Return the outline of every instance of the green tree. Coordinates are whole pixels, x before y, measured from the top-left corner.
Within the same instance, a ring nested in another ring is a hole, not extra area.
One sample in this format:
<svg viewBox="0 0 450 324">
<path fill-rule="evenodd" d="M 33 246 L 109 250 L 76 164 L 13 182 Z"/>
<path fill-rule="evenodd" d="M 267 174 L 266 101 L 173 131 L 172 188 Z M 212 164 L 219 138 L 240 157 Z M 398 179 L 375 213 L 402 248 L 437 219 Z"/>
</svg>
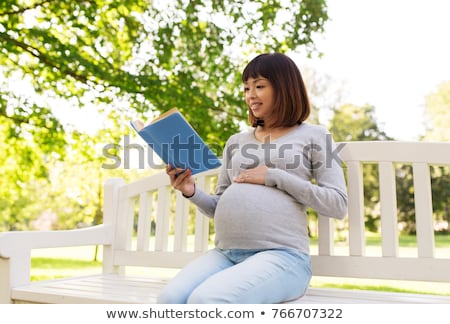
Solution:
<svg viewBox="0 0 450 324">
<path fill-rule="evenodd" d="M 435 91 L 426 96 L 425 100 L 424 121 L 425 119 L 426 132 L 421 140 L 430 141 L 450 141 L 450 133 L 449 129 L 450 121 L 450 82 L 445 82 L 438 86 Z M 398 177 L 397 188 L 398 199 L 401 203 L 399 206 L 399 220 L 403 222 L 404 226 L 403 230 L 407 233 L 411 234 L 415 234 L 415 222 L 414 199 L 412 167 L 409 165 L 403 165 L 398 168 L 397 173 Z M 449 210 L 450 204 L 450 197 L 448 194 L 450 191 L 450 167 L 431 165 L 430 170 L 433 201 L 433 210 L 435 221 L 445 221 L 450 222 L 450 214 Z"/>
<path fill-rule="evenodd" d="M 412 165 L 398 165 L 396 169 L 397 181 L 398 220 L 403 224 L 403 232 L 410 234 L 415 234 L 416 231 L 415 222 L 414 185 L 413 180 Z M 450 197 L 448 193 L 450 192 L 450 168 L 446 166 L 431 165 L 430 168 L 432 199 L 433 215 L 435 222 L 447 221 L 445 222 L 450 223 L 450 215 L 449 211 L 450 203 Z M 448 228 L 443 227 L 437 231 L 444 233 L 448 233 Z"/>
<path fill-rule="evenodd" d="M 68 98 L 75 97 L 82 98 L 87 91 L 95 92 L 92 102 L 109 101 L 118 97 L 126 97 L 130 108 L 138 112 L 163 111 L 178 106 L 208 141 L 221 144 L 238 127 L 236 121 L 246 118 L 246 110 L 242 104 L 239 78 L 243 60 L 257 52 L 294 50 L 303 47 L 309 54 L 315 51 L 313 40 L 314 33 L 322 32 L 328 18 L 325 1 L 320 0 L 286 1 L 219 1 L 175 0 L 171 1 L 123 0 L 94 0 L 72 1 L 38 0 L 32 1 L 6 0 L 0 6 L 0 65 L 5 66 L 6 74 L 17 70 L 30 77 L 38 93 L 49 93 Z"/>
<path fill-rule="evenodd" d="M 450 81 L 440 84 L 436 91 L 429 94 L 425 99 L 425 108 L 424 115 L 426 130 L 424 137 L 425 140 L 446 141 L 450 141 Z"/>
<path fill-rule="evenodd" d="M 47 163 L 49 158 L 53 157 L 64 158 L 65 139 L 62 132 L 62 126 L 54 117 L 48 108 L 36 104 L 23 97 L 17 97 L 10 93 L 0 91 L 0 148 L 1 152 L 0 167 L 0 230 L 7 229 L 26 229 L 34 217 L 36 210 L 35 202 L 38 201 L 38 191 L 48 175 Z"/>
<path fill-rule="evenodd" d="M 387 140 L 392 139 L 383 131 L 379 128 L 378 123 L 375 117 L 375 107 L 370 105 L 360 106 L 349 104 L 345 104 L 333 110 L 333 116 L 330 121 L 329 129 L 336 141 L 358 141 L 381 140 Z"/>
<path fill-rule="evenodd" d="M 99 133 L 95 141 L 79 136 L 75 141 L 86 141 L 94 146 L 116 140 L 126 134 L 122 122 L 126 116 L 141 114 L 144 119 L 173 107 L 179 107 L 207 141 L 215 144 L 216 151 L 222 148 L 226 138 L 238 129 L 239 121 L 246 119 L 246 109 L 242 99 L 239 80 L 244 61 L 259 52 L 272 51 L 304 50 L 311 55 L 316 51 L 313 40 L 314 34 L 322 32 L 328 18 L 325 0 L 281 1 L 202 1 L 92 0 L 70 1 L 44 0 L 5 0 L 0 2 L 0 74 L 3 80 L 19 79 L 32 84 L 36 96 L 23 96 L 7 85 L 0 93 L 0 144 L 6 153 L 0 162 L 2 176 L 0 225 L 6 229 L 26 228 L 42 207 L 36 205 L 43 200 L 37 194 L 49 188 L 51 169 L 60 161 L 65 161 L 65 167 L 75 167 L 65 155 L 74 153 L 74 144 L 66 144 L 76 136 L 63 128 L 55 113 L 65 108 L 51 106 L 44 98 L 58 99 L 63 106 L 69 101 L 80 107 L 101 107 L 107 115 L 114 113 L 111 128 L 116 130 L 113 134 Z M 79 155 L 78 177 L 89 179 L 89 168 L 101 166 L 101 159 L 82 159 Z M 90 209 L 91 213 L 98 214 L 98 209 Z M 83 202 L 80 208 L 87 208 Z"/>
<path fill-rule="evenodd" d="M 425 140 L 450 142 L 450 80 L 439 85 L 435 91 L 426 96 L 424 116 L 426 128 L 426 132 L 423 138 Z M 450 223 L 450 197 L 448 193 L 450 192 L 450 167 L 436 166 L 431 166 L 432 185 L 433 197 L 433 209 L 436 221 L 444 220 Z"/>
</svg>

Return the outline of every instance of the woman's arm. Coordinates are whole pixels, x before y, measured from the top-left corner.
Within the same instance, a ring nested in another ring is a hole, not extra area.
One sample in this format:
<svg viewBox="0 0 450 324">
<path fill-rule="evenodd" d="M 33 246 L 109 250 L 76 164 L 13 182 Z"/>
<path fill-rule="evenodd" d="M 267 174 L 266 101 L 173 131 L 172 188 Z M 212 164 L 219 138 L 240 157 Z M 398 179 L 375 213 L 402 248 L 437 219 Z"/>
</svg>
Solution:
<svg viewBox="0 0 450 324">
<path fill-rule="evenodd" d="M 320 215 L 340 219 L 344 218 L 347 213 L 347 192 L 345 179 L 340 160 L 336 154 L 335 145 L 329 133 L 324 136 L 318 136 L 315 141 L 307 157 L 309 161 L 303 165 L 308 165 L 312 173 L 315 183 L 309 180 L 298 176 L 294 173 L 279 169 L 268 169 L 265 179 L 265 184 L 269 186 L 275 186 L 279 189 L 285 191 L 292 196 L 299 202 L 316 210 Z M 326 140 L 332 140 L 327 146 Z M 301 168 L 307 166 L 298 166 Z"/>
<path fill-rule="evenodd" d="M 287 170 L 276 168 L 269 168 L 265 165 L 261 165 L 255 168 L 243 171 L 234 181 L 240 183 L 251 183 L 272 186 L 284 191 L 290 195 L 300 203 L 314 209 L 320 214 L 324 216 L 342 219 L 347 213 L 347 193 L 345 179 L 339 158 L 336 154 L 335 145 L 328 132 L 320 131 L 320 133 L 316 133 L 307 154 L 301 156 L 306 159 L 301 165 L 297 165 L 291 170 Z M 315 183 L 312 182 L 311 175 L 315 179 Z M 327 143 L 330 139 L 332 143 Z M 302 152 L 297 153 L 299 156 Z"/>
<path fill-rule="evenodd" d="M 228 172 L 230 154 L 228 154 L 228 142 L 224 149 L 223 158 L 223 164 L 219 173 L 217 186 L 214 195 L 211 195 L 196 187 L 194 178 L 190 170 L 174 169 L 172 171 L 168 165 L 167 172 L 170 178 L 171 182 L 175 189 L 180 190 L 182 194 L 198 207 L 202 213 L 209 217 L 214 217 L 215 210 L 220 196 L 231 183 Z"/>
</svg>

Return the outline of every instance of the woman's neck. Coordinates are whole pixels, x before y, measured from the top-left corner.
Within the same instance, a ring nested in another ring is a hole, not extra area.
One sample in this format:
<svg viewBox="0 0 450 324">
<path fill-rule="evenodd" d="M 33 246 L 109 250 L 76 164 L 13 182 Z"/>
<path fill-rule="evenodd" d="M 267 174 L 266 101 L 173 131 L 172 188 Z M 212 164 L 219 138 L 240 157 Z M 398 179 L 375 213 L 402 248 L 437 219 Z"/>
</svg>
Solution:
<svg viewBox="0 0 450 324">
<path fill-rule="evenodd" d="M 283 136 L 299 125 L 297 125 L 285 127 L 284 126 L 278 127 L 264 126 L 266 125 L 262 126 L 258 126 L 256 127 L 254 132 L 255 136 L 259 141 L 263 141 L 267 136 L 269 136 L 269 140 L 272 141 Z"/>
</svg>

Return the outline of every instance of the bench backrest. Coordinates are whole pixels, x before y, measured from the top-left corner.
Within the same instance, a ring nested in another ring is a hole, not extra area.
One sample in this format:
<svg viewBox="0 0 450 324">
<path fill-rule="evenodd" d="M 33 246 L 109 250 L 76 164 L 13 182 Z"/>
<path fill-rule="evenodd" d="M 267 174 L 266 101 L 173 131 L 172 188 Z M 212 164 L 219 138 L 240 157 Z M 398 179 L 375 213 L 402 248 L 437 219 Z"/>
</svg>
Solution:
<svg viewBox="0 0 450 324">
<path fill-rule="evenodd" d="M 327 276 L 436 281 L 450 282 L 450 258 L 435 256 L 435 246 L 430 171 L 430 165 L 450 165 L 450 143 L 412 142 L 382 141 L 378 142 L 355 142 L 339 143 L 339 155 L 343 161 L 347 177 L 349 201 L 348 214 L 348 245 L 343 253 L 342 248 L 336 248 L 335 231 L 336 221 L 319 215 L 318 222 L 319 243 L 317 251 L 312 251 L 312 263 L 314 276 Z M 210 220 L 199 212 L 191 203 L 171 188 L 166 173 L 160 173 L 129 184 L 117 179 L 108 181 L 105 185 L 105 209 L 104 220 L 105 224 L 114 224 L 116 229 L 113 246 L 104 246 L 104 272 L 120 272 L 127 266 L 137 266 L 171 268 L 179 268 L 211 247 L 213 242 L 210 233 Z M 417 255 L 402 255 L 399 251 L 395 163 L 411 164 L 413 174 L 417 240 Z M 375 162 L 378 166 L 382 242 L 379 254 L 367 253 L 366 249 L 363 164 Z M 208 192 L 213 192 L 218 169 L 197 175 L 197 186 Z"/>
</svg>

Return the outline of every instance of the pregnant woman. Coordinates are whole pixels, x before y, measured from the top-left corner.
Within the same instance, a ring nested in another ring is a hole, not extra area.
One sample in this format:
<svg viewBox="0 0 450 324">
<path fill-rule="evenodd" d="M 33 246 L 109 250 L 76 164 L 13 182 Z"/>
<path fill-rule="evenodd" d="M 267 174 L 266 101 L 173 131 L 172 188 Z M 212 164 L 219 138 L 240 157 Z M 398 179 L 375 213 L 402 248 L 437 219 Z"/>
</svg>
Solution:
<svg viewBox="0 0 450 324">
<path fill-rule="evenodd" d="M 240 304 L 247 303 L 277 303 L 299 298 L 305 293 L 311 278 L 309 247 L 307 208 L 313 208 L 322 216 L 342 219 L 347 213 L 347 200 L 346 185 L 341 164 L 335 152 L 333 139 L 326 128 L 305 122 L 310 112 L 310 105 L 305 85 L 298 67 L 288 56 L 278 53 L 257 55 L 245 68 L 242 74 L 245 100 L 248 107 L 249 130 L 235 134 L 229 138 L 224 149 L 223 162 L 214 196 L 197 189 L 191 171 L 166 166 L 173 187 L 179 191 L 206 215 L 214 219 L 215 229 L 215 247 L 183 268 L 169 283 L 161 293 L 158 302 L 166 304 L 173 303 L 215 304 L 224 303 Z"/>
</svg>

